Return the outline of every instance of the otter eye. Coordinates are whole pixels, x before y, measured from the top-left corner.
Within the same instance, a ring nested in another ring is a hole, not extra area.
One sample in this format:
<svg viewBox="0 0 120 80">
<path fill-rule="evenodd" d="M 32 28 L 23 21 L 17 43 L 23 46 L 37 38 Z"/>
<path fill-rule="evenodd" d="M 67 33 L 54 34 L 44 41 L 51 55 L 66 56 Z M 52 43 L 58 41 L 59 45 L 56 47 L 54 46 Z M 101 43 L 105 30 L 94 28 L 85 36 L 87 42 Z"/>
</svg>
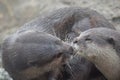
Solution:
<svg viewBox="0 0 120 80">
<path fill-rule="evenodd" d="M 79 42 L 76 40 L 74 40 L 73 43 L 76 44 Z"/>
<path fill-rule="evenodd" d="M 86 38 L 85 41 L 88 42 L 92 42 L 92 39 L 88 38 Z"/>
</svg>

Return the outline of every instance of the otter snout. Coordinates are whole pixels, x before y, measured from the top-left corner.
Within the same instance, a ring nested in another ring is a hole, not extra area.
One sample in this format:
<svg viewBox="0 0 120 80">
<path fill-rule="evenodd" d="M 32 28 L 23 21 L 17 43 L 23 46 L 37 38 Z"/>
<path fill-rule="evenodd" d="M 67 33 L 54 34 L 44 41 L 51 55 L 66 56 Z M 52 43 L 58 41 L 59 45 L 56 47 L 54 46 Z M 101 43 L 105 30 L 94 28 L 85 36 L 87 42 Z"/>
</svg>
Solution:
<svg viewBox="0 0 120 80">
<path fill-rule="evenodd" d="M 81 39 L 78 37 L 74 39 L 72 43 L 75 51 L 79 51 L 82 52 L 82 50 L 86 48 L 86 45 L 83 39 Z"/>
<path fill-rule="evenodd" d="M 63 51 L 64 58 L 65 60 L 68 59 L 72 59 L 72 57 L 74 54 L 75 53 L 73 47 L 69 44 L 64 42 Z"/>
<path fill-rule="evenodd" d="M 63 49 L 64 51 L 69 53 L 69 55 L 73 55 L 74 53 L 73 54 L 74 50 L 73 47 L 69 44 L 65 42 L 63 42 Z"/>
</svg>

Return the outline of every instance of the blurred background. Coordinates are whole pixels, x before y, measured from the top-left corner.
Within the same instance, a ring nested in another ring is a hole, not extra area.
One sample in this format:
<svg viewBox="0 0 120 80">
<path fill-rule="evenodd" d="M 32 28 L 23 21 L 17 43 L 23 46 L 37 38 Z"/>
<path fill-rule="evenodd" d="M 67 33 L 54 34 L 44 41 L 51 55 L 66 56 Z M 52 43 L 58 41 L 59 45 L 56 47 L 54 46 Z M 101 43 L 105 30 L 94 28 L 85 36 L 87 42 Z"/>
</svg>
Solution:
<svg viewBox="0 0 120 80">
<path fill-rule="evenodd" d="M 0 44 L 1 44 L 4 38 L 9 35 L 13 33 L 21 26 L 27 22 L 33 19 L 34 19 L 42 14 L 59 8 L 73 6 L 77 6 L 90 8 L 97 11 L 98 12 L 103 15 L 119 30 L 120 30 L 120 0 L 0 0 Z M 2 67 L 1 60 L 0 58 L 0 80 L 11 80 L 7 74 Z"/>
</svg>

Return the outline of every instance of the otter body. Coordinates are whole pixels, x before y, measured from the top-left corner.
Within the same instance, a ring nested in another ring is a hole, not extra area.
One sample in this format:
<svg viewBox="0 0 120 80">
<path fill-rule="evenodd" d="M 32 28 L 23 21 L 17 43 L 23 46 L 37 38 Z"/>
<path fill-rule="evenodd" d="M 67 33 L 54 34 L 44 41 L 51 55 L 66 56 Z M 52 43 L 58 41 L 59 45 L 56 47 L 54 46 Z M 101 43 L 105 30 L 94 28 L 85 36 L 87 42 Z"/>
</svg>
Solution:
<svg viewBox="0 0 120 80">
<path fill-rule="evenodd" d="M 54 56 L 57 54 L 58 55 L 59 55 L 59 51 L 63 51 L 62 53 L 66 52 L 68 53 L 73 52 L 69 49 L 67 49 L 71 46 L 69 46 L 65 48 L 63 46 L 64 45 L 67 45 L 57 39 L 59 38 L 64 41 L 67 42 L 71 43 L 75 37 L 79 36 L 80 33 L 91 28 L 100 27 L 104 27 L 108 28 L 115 29 L 104 17 L 95 11 L 89 9 L 76 7 L 71 7 L 69 8 L 62 8 L 54 11 L 36 19 L 24 25 L 15 33 L 4 41 L 3 46 L 3 64 L 6 70 L 15 80 L 29 80 L 33 79 L 38 80 L 51 80 L 55 79 L 60 80 L 98 80 L 104 80 L 104 77 L 91 62 L 80 56 L 73 56 L 75 57 L 71 60 L 69 62 L 70 67 L 66 64 L 62 66 L 62 70 L 61 68 L 55 66 L 61 66 L 61 60 L 64 63 L 65 60 L 53 57 Z M 33 62 L 30 61 L 31 65 L 30 63 L 29 67 L 26 61 L 28 55 L 29 58 L 29 55 L 32 55 L 34 56 L 30 56 L 30 60 L 33 60 Z M 31 42 L 32 43 L 36 43 L 36 39 L 37 40 L 39 45 L 44 47 L 38 47 L 36 45 L 33 48 Z M 31 66 L 37 65 L 41 65 L 44 64 L 45 69 L 43 69 L 43 66 L 39 66 L 37 69 Z M 48 45 L 48 50 L 45 52 L 45 50 L 42 50 L 43 48 L 47 46 L 43 46 L 45 44 Z M 36 59 L 40 59 L 42 61 L 34 63 L 34 58 Z M 17 42 L 19 42 L 19 38 L 22 45 L 23 47 L 18 46 Z M 48 63 L 53 64 L 50 68 L 47 67 L 48 65 Z M 21 57 L 15 55 L 19 53 L 20 50 L 20 54 L 22 53 Z M 39 54 L 37 50 L 41 50 L 43 53 Z M 59 49 L 56 49 L 55 45 L 59 45 Z M 44 53 L 44 52 L 47 53 L 47 56 L 42 54 Z M 51 48 L 51 46 L 52 44 L 55 49 Z M 17 63 L 16 61 L 17 57 L 19 59 Z M 26 43 L 31 44 L 31 45 L 26 45 Z M 64 44 L 62 45 L 60 45 L 57 43 Z M 11 49 L 7 49 L 8 46 Z M 31 52 L 31 54 L 26 54 L 30 52 Z M 54 60 L 56 61 L 60 61 L 58 62 L 54 62 Z M 52 68 L 51 70 L 52 67 L 57 67 L 53 69 Z M 55 40 L 58 42 L 53 42 Z M 61 47 L 62 47 L 65 49 L 61 49 Z M 23 56 L 25 55 L 26 57 L 24 58 Z M 19 66 L 22 64 L 24 66 Z M 23 67 L 25 66 L 26 68 L 24 69 Z M 57 73 L 59 75 L 54 75 Z M 24 62 L 24 64 L 22 63 L 20 62 Z M 13 66 L 11 69 L 11 65 Z M 44 44 L 41 43 L 42 41 Z M 32 33 L 31 34 L 31 35 L 28 34 Z M 35 37 L 33 35 L 34 33 Z M 13 52 L 10 51 L 13 50 Z M 12 61 L 15 60 L 15 62 Z M 48 37 L 50 38 L 45 38 Z M 33 53 L 36 52 L 38 53 Z M 41 55 L 43 56 L 38 56 Z M 40 71 L 43 70 L 42 72 Z M 33 75 L 35 76 L 30 76 Z M 15 47 L 15 51 L 14 49 Z M 26 66 L 27 64 L 27 68 Z"/>
<path fill-rule="evenodd" d="M 2 55 L 3 65 L 6 70 L 14 80 L 37 80 L 38 77 L 38 80 L 51 80 L 56 79 L 56 77 L 59 72 L 60 67 L 64 64 L 67 59 L 69 59 L 69 57 L 73 54 L 71 46 L 63 42 L 59 39 L 49 34 L 41 32 L 33 31 L 31 30 L 30 32 L 29 30 L 24 32 L 23 32 L 19 34 L 15 34 L 9 37 L 4 41 L 2 49 Z"/>
<path fill-rule="evenodd" d="M 96 66 L 104 75 L 108 80 L 120 80 L 120 42 L 119 44 L 120 38 L 120 33 L 117 31 L 109 29 L 103 28 L 93 28 L 95 29 L 91 29 L 86 31 L 82 33 L 81 34 L 76 40 L 76 42 L 78 45 L 78 54 L 79 54 L 83 56 L 87 59 L 89 60 L 96 65 Z"/>
<path fill-rule="evenodd" d="M 34 30 L 42 32 L 45 32 L 53 35 L 58 37 L 59 38 L 64 41 L 67 41 L 67 39 L 70 43 L 77 35 L 78 37 L 80 33 L 86 30 L 97 27 L 104 27 L 108 28 L 115 29 L 112 24 L 111 24 L 101 15 L 95 11 L 90 9 L 77 7 L 69 7 L 67 8 L 62 8 L 51 12 L 47 14 L 42 16 L 42 15 L 38 18 L 22 26 L 17 32 L 21 32 L 27 30 Z"/>
</svg>

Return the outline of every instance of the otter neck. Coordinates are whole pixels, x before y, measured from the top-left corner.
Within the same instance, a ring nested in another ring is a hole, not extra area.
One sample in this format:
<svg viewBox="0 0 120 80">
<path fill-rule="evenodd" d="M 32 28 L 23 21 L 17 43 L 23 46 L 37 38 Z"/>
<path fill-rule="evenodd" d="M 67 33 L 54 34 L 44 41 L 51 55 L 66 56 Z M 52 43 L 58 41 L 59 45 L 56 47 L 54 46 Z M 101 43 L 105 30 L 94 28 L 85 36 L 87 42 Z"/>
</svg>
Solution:
<svg viewBox="0 0 120 80">
<path fill-rule="evenodd" d="M 104 51 L 102 48 L 102 52 L 101 50 L 99 54 L 97 54 L 98 56 L 95 61 L 95 64 L 98 69 L 103 73 L 108 80 L 120 80 L 120 57 L 119 57 L 114 49 L 107 47 L 105 48 L 104 46 Z"/>
</svg>

